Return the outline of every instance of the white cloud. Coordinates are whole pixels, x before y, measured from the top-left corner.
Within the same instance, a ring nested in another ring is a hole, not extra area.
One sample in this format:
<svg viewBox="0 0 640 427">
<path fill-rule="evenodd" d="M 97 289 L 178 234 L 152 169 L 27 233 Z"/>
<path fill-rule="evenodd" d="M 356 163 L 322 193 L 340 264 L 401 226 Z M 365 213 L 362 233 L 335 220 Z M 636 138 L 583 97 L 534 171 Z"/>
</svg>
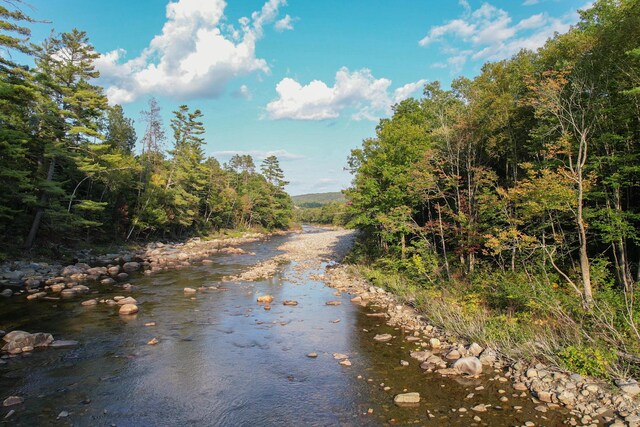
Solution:
<svg viewBox="0 0 640 427">
<path fill-rule="evenodd" d="M 269 67 L 265 60 L 257 57 L 255 52 L 256 42 L 263 37 L 263 27 L 277 19 L 279 7 L 285 4 L 287 0 L 268 0 L 259 11 L 253 12 L 250 19 L 245 17 L 238 20 L 239 29 L 224 22 L 226 2 L 222 0 L 178 0 L 167 5 L 166 10 L 167 19 L 160 34 L 156 35 L 138 57 L 125 61 L 126 50 L 119 49 L 101 55 L 95 62 L 96 67 L 101 73 L 101 79 L 107 88 L 106 93 L 112 103 L 132 102 L 142 96 L 153 94 L 165 95 L 180 99 L 188 99 L 196 97 L 217 97 L 224 91 L 229 81 L 237 77 L 256 72 L 268 73 Z"/>
<path fill-rule="evenodd" d="M 540 3 L 540 0 L 525 0 L 522 4 L 523 6 L 527 6 L 536 5 L 536 4 Z"/>
<path fill-rule="evenodd" d="M 235 155 L 248 155 L 252 156 L 256 160 L 260 161 L 270 156 L 276 156 L 280 160 L 298 160 L 306 158 L 304 155 L 297 154 L 289 152 L 285 150 L 279 149 L 281 150 L 266 151 L 262 150 L 233 150 L 217 151 L 212 153 L 213 157 L 218 157 L 224 159 L 229 159 Z"/>
<path fill-rule="evenodd" d="M 287 30 L 292 30 L 294 29 L 293 24 L 294 19 L 289 15 L 287 14 L 285 17 L 277 21 L 274 25 L 274 27 L 276 30 L 281 32 Z"/>
<path fill-rule="evenodd" d="M 501 60 L 510 57 L 522 49 L 534 50 L 540 47 L 557 32 L 562 33 L 567 31 L 572 23 L 577 19 L 575 14 L 568 15 L 558 18 L 550 16 L 546 13 L 534 14 L 515 23 L 509 13 L 488 3 L 483 3 L 478 9 L 471 11 L 461 2 L 465 10 L 461 16 L 441 25 L 432 27 L 429 31 L 418 43 L 424 47 L 437 43 L 443 43 L 442 52 L 447 55 L 446 65 L 454 72 L 460 72 L 469 59 L 487 61 Z M 535 4 L 538 0 L 525 0 L 525 5 Z M 441 68 L 445 63 L 441 61 L 434 66 Z"/>
<path fill-rule="evenodd" d="M 382 115 L 390 114 L 392 105 L 408 97 L 414 92 L 426 84 L 425 80 L 407 84 L 390 93 L 391 80 L 383 78 L 376 79 L 367 68 L 352 72 L 343 66 L 336 74 L 334 85 L 330 87 L 322 81 L 316 80 L 304 85 L 291 78 L 284 78 L 276 85 L 277 98 L 268 103 L 266 107 L 266 117 L 272 119 L 315 120 L 333 119 L 339 117 L 345 108 L 355 110 L 351 117 L 356 120 L 364 119 L 375 120 Z"/>
</svg>

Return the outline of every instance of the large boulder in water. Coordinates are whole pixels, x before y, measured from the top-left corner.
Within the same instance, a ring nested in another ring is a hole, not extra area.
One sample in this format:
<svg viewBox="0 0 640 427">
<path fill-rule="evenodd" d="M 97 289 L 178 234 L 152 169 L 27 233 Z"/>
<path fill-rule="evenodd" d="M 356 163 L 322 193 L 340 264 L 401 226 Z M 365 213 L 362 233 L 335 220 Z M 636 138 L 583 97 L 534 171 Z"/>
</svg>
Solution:
<svg viewBox="0 0 640 427">
<path fill-rule="evenodd" d="M 457 360 L 453 365 L 453 369 L 460 374 L 471 376 L 476 376 L 482 373 L 482 364 L 477 357 L 465 357 Z"/>
</svg>

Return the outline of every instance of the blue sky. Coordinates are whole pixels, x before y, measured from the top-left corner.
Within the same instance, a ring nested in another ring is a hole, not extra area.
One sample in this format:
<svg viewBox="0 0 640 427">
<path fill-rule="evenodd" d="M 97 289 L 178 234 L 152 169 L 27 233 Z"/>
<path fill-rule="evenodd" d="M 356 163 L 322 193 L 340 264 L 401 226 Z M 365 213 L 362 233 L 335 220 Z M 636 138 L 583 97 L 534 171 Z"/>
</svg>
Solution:
<svg viewBox="0 0 640 427">
<path fill-rule="evenodd" d="M 587 0 L 495 0 L 491 1 L 377 0 L 130 0 L 89 1 L 83 0 L 28 0 L 34 9 L 26 11 L 35 19 L 51 21 L 34 25 L 32 41 L 40 42 L 53 30 L 60 32 L 76 28 L 86 31 L 96 50 L 103 55 L 96 63 L 110 102 L 122 104 L 127 115 L 135 119 L 139 138 L 144 132 L 139 113 L 152 95 L 160 101 L 167 130 L 172 110 L 185 103 L 204 112 L 207 153 L 224 162 L 234 153 L 252 154 L 258 164 L 267 154 L 277 155 L 289 181 L 290 194 L 341 190 L 349 185 L 351 178 L 344 168 L 350 150 L 359 146 L 362 139 L 373 136 L 378 118 L 388 116 L 392 104 L 410 96 L 419 96 L 424 82 L 439 80 L 446 86 L 458 75 L 475 76 L 484 62 L 507 58 L 522 48 L 536 49 L 555 31 L 564 33 L 578 18 L 576 10 L 588 6 Z"/>
</svg>

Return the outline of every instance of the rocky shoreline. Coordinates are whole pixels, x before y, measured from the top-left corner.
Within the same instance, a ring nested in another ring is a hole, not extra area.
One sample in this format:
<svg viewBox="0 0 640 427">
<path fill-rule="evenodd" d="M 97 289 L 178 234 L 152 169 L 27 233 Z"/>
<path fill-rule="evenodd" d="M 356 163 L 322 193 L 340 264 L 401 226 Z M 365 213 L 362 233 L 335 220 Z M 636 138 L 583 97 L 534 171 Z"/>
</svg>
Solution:
<svg viewBox="0 0 640 427">
<path fill-rule="evenodd" d="M 278 271 L 278 265 L 291 260 L 299 264 L 293 270 L 303 271 L 309 268 L 318 268 L 323 262 L 328 264 L 325 274 L 312 277 L 343 293 L 351 294 L 353 303 L 376 308 L 376 313 L 371 314 L 385 319 L 387 324 L 400 331 L 405 341 L 415 346 L 408 356 L 414 359 L 424 371 L 447 376 L 479 376 L 484 369 L 495 373 L 493 380 L 511 384 L 520 397 L 530 397 L 536 406 L 536 410 L 542 414 L 564 406 L 570 414 L 566 421 L 567 425 L 597 426 L 602 424 L 618 427 L 624 426 L 635 427 L 640 426 L 640 406 L 636 397 L 640 392 L 640 387 L 635 380 L 617 381 L 617 387 L 607 383 L 539 363 L 527 363 L 523 361 L 512 361 L 500 353 L 499 349 L 483 348 L 478 344 L 468 342 L 437 327 L 413 308 L 400 302 L 397 297 L 381 288 L 375 287 L 361 277 L 351 272 L 348 266 L 337 264 L 347 252 L 353 237 L 348 230 L 332 230 L 320 235 L 306 234 L 290 241 L 280 247 L 284 254 L 258 264 L 240 276 L 227 278 L 232 281 L 241 280 L 254 280 L 271 276 Z M 390 340 L 392 336 L 377 335 L 374 339 L 383 342 Z M 476 412 L 483 412 L 488 409 L 482 405 L 470 409 Z M 508 398 L 504 395 L 500 401 L 507 402 Z M 294 277 L 288 279 L 295 282 L 300 278 Z"/>
<path fill-rule="evenodd" d="M 186 268 L 197 262 L 208 262 L 206 258 L 217 253 L 243 254 L 246 252 L 236 246 L 286 232 L 278 232 L 267 235 L 259 233 L 246 233 L 242 236 L 207 240 L 193 238 L 183 242 L 162 243 L 158 242 L 149 243 L 138 250 L 123 250 L 113 253 L 93 257 L 90 252 L 78 252 L 78 263 L 67 265 L 56 263 L 17 261 L 0 263 L 0 295 L 6 297 L 25 295 L 31 300 L 37 299 L 66 298 L 90 292 L 89 284 L 96 284 L 120 286 L 126 290 L 131 284 L 126 283 L 132 273 L 141 271 L 147 275 L 166 270 Z"/>
</svg>

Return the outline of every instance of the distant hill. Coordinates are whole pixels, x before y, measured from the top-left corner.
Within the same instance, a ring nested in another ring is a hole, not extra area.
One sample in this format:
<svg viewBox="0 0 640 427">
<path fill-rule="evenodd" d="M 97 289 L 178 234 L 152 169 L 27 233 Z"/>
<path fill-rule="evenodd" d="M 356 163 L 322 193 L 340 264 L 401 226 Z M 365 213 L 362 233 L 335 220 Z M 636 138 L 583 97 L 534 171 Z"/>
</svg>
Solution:
<svg viewBox="0 0 640 427">
<path fill-rule="evenodd" d="M 325 193 L 316 193 L 300 195 L 296 196 L 291 196 L 295 206 L 308 208 L 319 207 L 328 203 L 333 202 L 345 202 L 346 200 L 344 196 L 341 192 L 329 192 Z"/>
</svg>

